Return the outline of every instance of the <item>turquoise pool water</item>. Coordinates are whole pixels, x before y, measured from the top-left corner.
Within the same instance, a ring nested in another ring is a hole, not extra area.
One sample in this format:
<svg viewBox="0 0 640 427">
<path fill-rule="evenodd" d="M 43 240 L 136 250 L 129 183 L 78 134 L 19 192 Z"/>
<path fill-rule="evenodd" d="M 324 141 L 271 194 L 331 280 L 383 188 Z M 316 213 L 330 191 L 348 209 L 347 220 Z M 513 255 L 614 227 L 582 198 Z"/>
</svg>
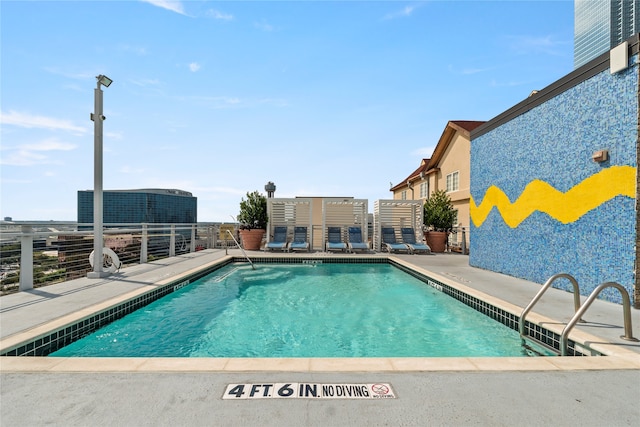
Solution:
<svg viewBox="0 0 640 427">
<path fill-rule="evenodd" d="M 253 271 L 251 267 L 228 265 L 161 299 L 154 302 L 51 354 L 55 357 L 298 357 L 481 357 L 528 356 L 517 332 L 472 309 L 410 275 L 388 264 L 326 264 L 296 265 L 258 264 Z"/>
</svg>

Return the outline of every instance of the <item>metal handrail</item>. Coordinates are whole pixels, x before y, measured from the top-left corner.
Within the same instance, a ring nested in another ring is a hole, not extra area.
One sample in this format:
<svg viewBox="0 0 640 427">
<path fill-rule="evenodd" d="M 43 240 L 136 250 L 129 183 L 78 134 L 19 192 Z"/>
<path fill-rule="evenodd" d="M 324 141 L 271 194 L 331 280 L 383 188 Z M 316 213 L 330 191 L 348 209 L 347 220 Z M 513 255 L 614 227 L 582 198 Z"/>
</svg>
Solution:
<svg viewBox="0 0 640 427">
<path fill-rule="evenodd" d="M 561 335 L 561 355 L 566 357 L 568 350 L 568 335 L 580 318 L 596 298 L 603 289 L 610 287 L 615 287 L 621 294 L 623 302 L 623 313 L 625 334 L 619 338 L 629 341 L 637 342 L 639 340 L 632 335 L 632 324 L 630 310 L 630 298 L 625 288 L 621 285 L 615 282 L 605 282 L 596 287 L 579 310 L 564 328 Z"/>
<path fill-rule="evenodd" d="M 569 280 L 573 286 L 574 307 L 576 312 L 578 312 L 580 308 L 580 295 L 578 282 L 574 277 L 566 273 L 560 273 L 550 277 L 538 292 L 529 304 L 522 312 L 519 319 L 519 332 L 522 339 L 528 334 L 525 334 L 525 317 L 531 310 L 554 281 L 560 278 L 565 278 Z"/>
<path fill-rule="evenodd" d="M 240 249 L 244 256 L 250 264 L 253 270 L 255 270 L 255 266 L 254 265 L 244 250 L 240 245 L 233 235 L 230 230 L 226 230 L 228 234 L 229 234 L 236 244 L 239 249 Z"/>
</svg>

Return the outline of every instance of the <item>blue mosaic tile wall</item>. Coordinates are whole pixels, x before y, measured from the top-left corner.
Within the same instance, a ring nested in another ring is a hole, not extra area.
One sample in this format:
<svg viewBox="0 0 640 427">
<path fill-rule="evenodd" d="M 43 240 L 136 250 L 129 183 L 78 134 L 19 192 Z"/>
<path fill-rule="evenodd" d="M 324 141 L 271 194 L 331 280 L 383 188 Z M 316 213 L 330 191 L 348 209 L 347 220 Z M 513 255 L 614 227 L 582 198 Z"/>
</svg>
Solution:
<svg viewBox="0 0 640 427">
<path fill-rule="evenodd" d="M 603 169 L 622 165 L 637 168 L 636 147 L 638 131 L 638 55 L 630 59 L 632 66 L 624 71 L 614 75 L 604 71 L 495 129 L 472 140 L 471 147 L 471 195 L 477 206 L 481 203 L 488 188 L 493 185 L 502 190 L 513 204 L 533 179 L 544 181 L 563 193 Z M 583 295 L 589 295 L 596 286 L 605 281 L 614 281 L 624 286 L 633 300 L 635 248 L 635 200 L 626 196 L 617 196 L 585 214 L 574 222 L 565 224 L 538 210 L 514 228 L 508 227 L 495 206 L 481 225 L 471 224 L 470 243 L 470 265 L 503 273 L 542 284 L 552 275 L 562 272 L 571 274 L 577 279 Z M 621 294 L 611 287 L 601 293 L 601 298 L 621 304 Z M 592 161 L 592 153 L 603 149 L 609 150 L 609 160 L 602 163 Z M 556 281 L 556 287 L 571 289 L 568 281 Z"/>
</svg>

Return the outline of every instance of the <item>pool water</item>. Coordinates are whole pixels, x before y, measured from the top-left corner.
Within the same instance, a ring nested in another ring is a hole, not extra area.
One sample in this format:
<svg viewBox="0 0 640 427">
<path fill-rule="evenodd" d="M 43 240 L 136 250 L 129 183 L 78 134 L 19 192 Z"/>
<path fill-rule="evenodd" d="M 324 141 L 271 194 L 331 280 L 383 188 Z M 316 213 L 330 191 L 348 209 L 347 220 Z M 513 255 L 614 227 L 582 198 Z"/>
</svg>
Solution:
<svg viewBox="0 0 640 427">
<path fill-rule="evenodd" d="M 226 266 L 163 298 L 154 302 L 51 354 L 55 357 L 328 357 L 493 357 L 530 355 L 523 347 L 518 333 L 426 284 L 418 279 L 389 264 L 325 264 L 303 265 L 257 264 L 255 271 L 248 266 Z"/>
</svg>

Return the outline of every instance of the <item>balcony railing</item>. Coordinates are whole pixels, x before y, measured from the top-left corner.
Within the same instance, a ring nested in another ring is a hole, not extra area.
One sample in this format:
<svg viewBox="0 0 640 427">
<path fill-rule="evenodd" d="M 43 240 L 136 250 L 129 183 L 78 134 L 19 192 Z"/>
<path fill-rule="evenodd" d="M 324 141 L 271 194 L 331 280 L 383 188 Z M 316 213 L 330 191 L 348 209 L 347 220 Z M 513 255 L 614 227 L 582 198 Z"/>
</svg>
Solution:
<svg viewBox="0 0 640 427">
<path fill-rule="evenodd" d="M 89 258 L 93 250 L 93 225 L 68 222 L 1 222 L 0 227 L 0 295 L 26 290 L 83 277 L 93 270 Z M 231 230 L 239 242 L 237 224 L 198 223 L 194 224 L 105 224 L 103 234 L 104 246 L 112 250 L 124 267 L 206 249 L 231 247 L 235 245 L 226 230 Z M 448 250 L 468 254 L 469 230 L 458 226 L 449 235 Z M 312 250 L 322 250 L 322 227 L 313 225 L 312 230 Z"/>
<path fill-rule="evenodd" d="M 2 222 L 0 229 L 0 295 L 66 281 L 85 276 L 92 271 L 89 256 L 93 250 L 93 224 L 83 224 L 67 222 Z M 199 223 L 197 224 L 105 224 L 103 234 L 104 246 L 114 251 L 124 267 L 209 248 L 224 247 L 229 241 L 219 239 L 221 223 Z"/>
</svg>

